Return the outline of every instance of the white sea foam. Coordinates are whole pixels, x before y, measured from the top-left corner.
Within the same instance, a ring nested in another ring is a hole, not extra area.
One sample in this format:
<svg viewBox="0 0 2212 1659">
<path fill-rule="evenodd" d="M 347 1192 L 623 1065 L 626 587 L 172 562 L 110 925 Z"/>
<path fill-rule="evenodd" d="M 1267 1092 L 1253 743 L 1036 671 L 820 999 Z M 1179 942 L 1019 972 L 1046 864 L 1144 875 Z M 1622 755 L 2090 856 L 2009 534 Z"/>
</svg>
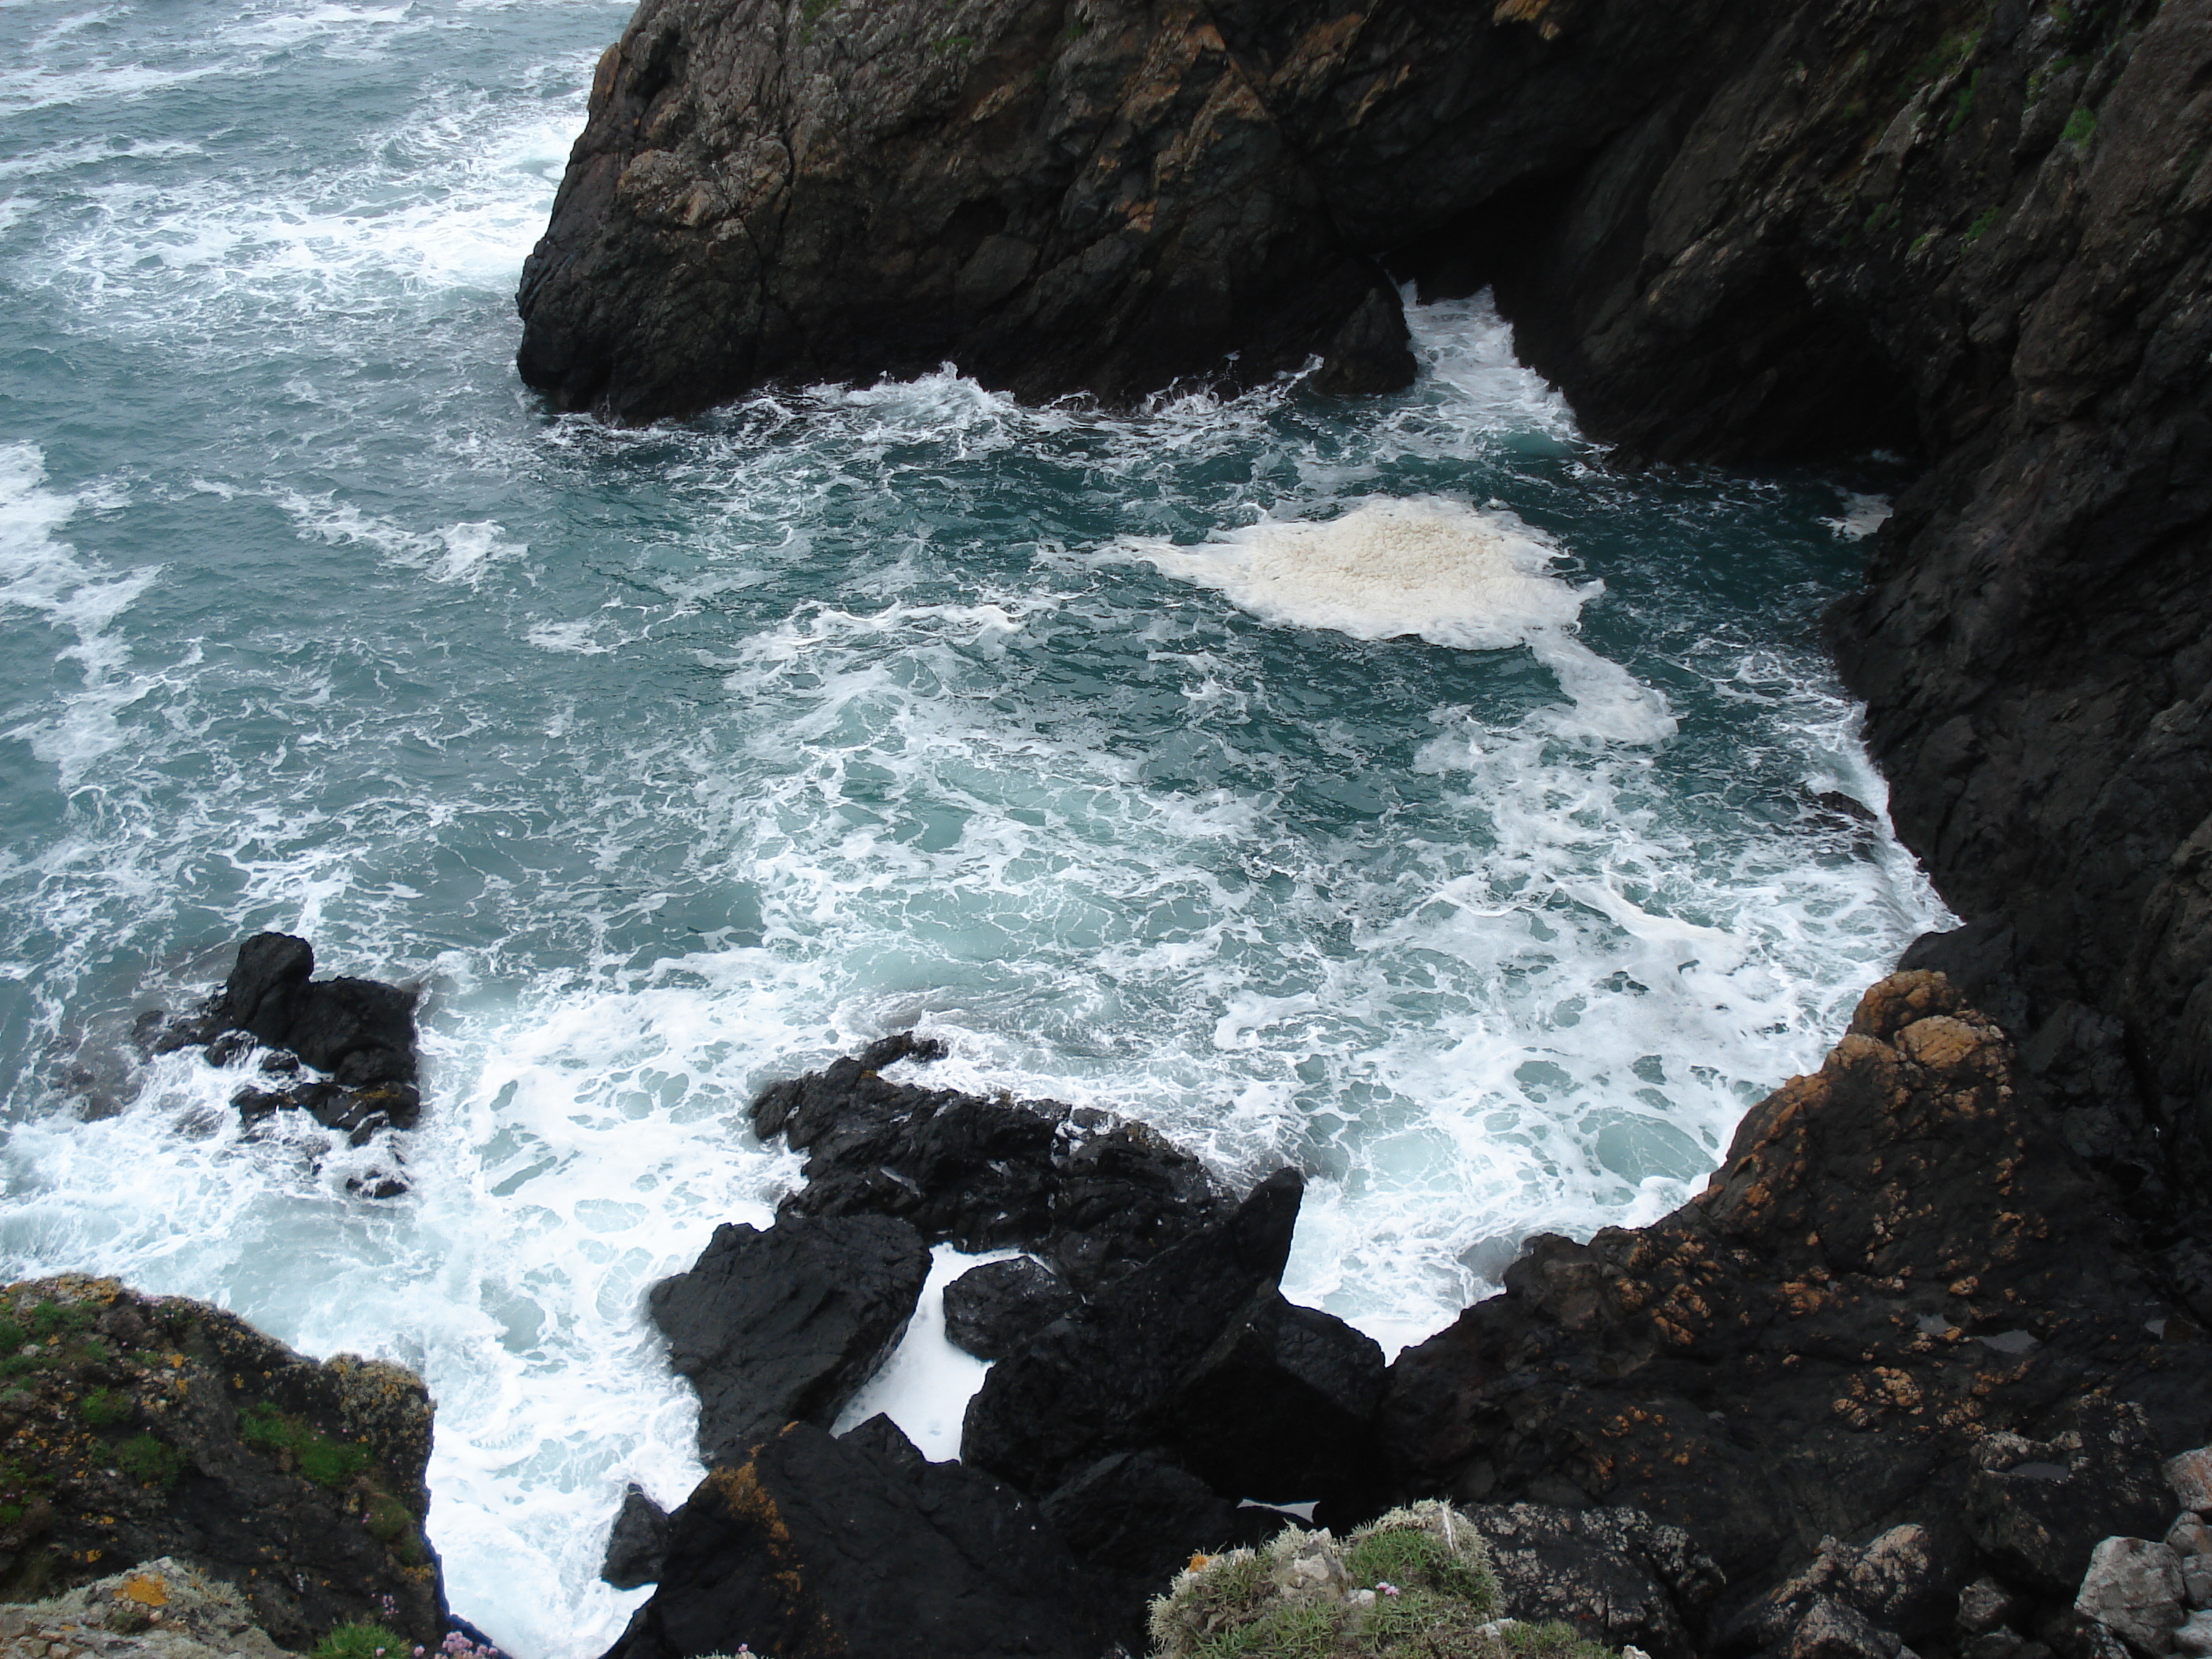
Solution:
<svg viewBox="0 0 2212 1659">
<path fill-rule="evenodd" d="M 1582 608 L 1604 592 L 1601 581 L 1573 586 L 1550 573 L 1557 547 L 1500 505 L 1480 510 L 1462 502 L 1433 497 L 1366 500 L 1333 520 L 1273 520 L 1224 532 L 1212 543 L 1188 549 L 1158 541 L 1133 541 L 1131 547 L 1166 573 L 1212 587 L 1265 620 L 1291 626 L 1332 629 L 1364 641 L 1411 636 L 1462 650 L 1498 650 L 1525 645 L 1553 674 L 1574 706 L 1571 715 L 1547 714 L 1547 726 L 1559 733 L 1629 743 L 1660 742 L 1678 729 L 1663 696 L 1572 637 Z"/>
<path fill-rule="evenodd" d="M 1875 533 L 1893 515 L 1893 506 L 1889 497 L 1846 491 L 1843 512 L 1838 515 L 1820 520 L 1841 539 L 1858 542 Z"/>
<path fill-rule="evenodd" d="M 64 790 L 74 789 L 94 764 L 124 740 L 115 714 L 144 692 L 148 681 L 127 672 L 131 652 L 112 626 L 157 577 L 159 567 L 119 574 L 84 558 L 53 533 L 88 504 L 86 495 L 65 495 L 40 488 L 45 475 L 43 458 L 34 446 L 20 443 L 0 445 L 0 611 L 13 608 L 32 612 L 74 639 L 56 649 L 56 661 L 73 666 L 76 685 L 58 690 L 56 708 L 29 714 L 4 734 L 28 741 L 35 756 L 58 768 Z"/>
</svg>

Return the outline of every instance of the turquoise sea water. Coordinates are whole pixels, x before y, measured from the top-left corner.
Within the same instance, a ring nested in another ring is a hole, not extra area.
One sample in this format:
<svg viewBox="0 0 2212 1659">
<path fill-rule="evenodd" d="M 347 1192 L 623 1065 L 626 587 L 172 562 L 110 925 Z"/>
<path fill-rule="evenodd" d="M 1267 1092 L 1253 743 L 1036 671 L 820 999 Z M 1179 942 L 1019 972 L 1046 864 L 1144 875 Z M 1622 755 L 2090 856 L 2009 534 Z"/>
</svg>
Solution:
<svg viewBox="0 0 2212 1659">
<path fill-rule="evenodd" d="M 672 1501 L 691 1480 L 690 1407 L 641 1325 L 639 1295 L 727 1219 L 763 1220 L 794 1163 L 749 1140 L 741 1107 L 757 1084 L 916 1022 L 950 1040 L 949 1081 L 1107 1103 L 1150 1118 L 1243 1180 L 1291 1159 L 1316 1177 L 1289 1286 L 1397 1345 L 1443 1324 L 1532 1231 L 1650 1218 L 1695 1190 L 1747 1104 L 1824 1051 L 1856 994 L 1941 908 L 1881 823 L 1881 793 L 1813 633 L 1820 606 L 1850 584 L 1881 475 L 1771 481 L 1608 472 L 1479 300 L 1416 313 L 1425 378 L 1401 398 L 1337 404 L 1290 383 L 1239 399 L 1170 398 L 1139 415 L 1018 409 L 947 372 L 913 384 L 766 395 L 689 426 L 624 432 L 546 415 L 514 380 L 512 291 L 621 7 L 596 3 L 14 3 L 0 97 L 0 1259 L 11 1274 L 86 1267 L 222 1302 L 311 1352 L 377 1352 L 422 1368 L 441 1402 L 432 1523 L 456 1607 L 526 1658 L 596 1653 L 639 1598 L 593 1582 L 605 1526 L 628 1478 Z M 182 1055 L 141 1068 L 122 1037 L 137 1010 L 198 994 L 260 927 L 310 934 L 327 970 L 424 980 L 428 1110 L 399 1144 L 332 1152 L 296 1124 L 246 1143 L 224 1106 L 238 1079 Z M 1391 598 L 1392 546 L 1306 575 L 1302 604 L 1272 608 L 1200 568 L 1255 544 L 1217 538 L 1413 499 L 1537 538 L 1527 590 L 1579 632 L 1501 612 L 1495 649 L 1428 643 L 1422 595 L 1401 599 L 1407 637 L 1360 640 L 1326 627 L 1338 583 Z M 975 1374 L 923 1322 L 879 1395 L 941 1455 Z M 347 1194 L 345 1176 L 399 1157 L 413 1190 L 380 1205 Z"/>
</svg>

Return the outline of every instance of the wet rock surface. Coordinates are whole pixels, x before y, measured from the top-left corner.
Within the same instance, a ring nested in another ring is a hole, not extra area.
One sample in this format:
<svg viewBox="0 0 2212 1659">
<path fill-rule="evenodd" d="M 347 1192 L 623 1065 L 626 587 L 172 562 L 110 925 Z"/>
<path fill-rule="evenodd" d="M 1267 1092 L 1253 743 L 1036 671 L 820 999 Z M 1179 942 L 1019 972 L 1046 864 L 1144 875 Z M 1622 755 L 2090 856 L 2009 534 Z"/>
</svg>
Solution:
<svg viewBox="0 0 2212 1659">
<path fill-rule="evenodd" d="M 1108 1644 L 1090 1577 L 1024 1498 L 973 1468 L 927 1461 L 886 1419 L 878 1417 L 839 1439 L 811 1425 L 795 1424 L 757 1446 L 744 1462 L 714 1470 L 672 1517 L 669 1548 L 658 1588 L 609 1654 L 609 1659 L 675 1659 L 737 1650 L 739 1644 L 787 1659 L 937 1659 L 951 1653 L 980 1659 L 1097 1659 Z"/>
<path fill-rule="evenodd" d="M 742 1462 L 753 1444 L 796 1420 L 826 1428 L 885 1358 L 904 1332 L 930 1268 L 929 1249 L 913 1226 L 894 1217 L 860 1216 L 788 1217 L 766 1231 L 733 1223 L 720 1226 L 691 1269 L 655 1284 L 648 1296 L 649 1315 L 668 1340 L 672 1363 L 700 1397 L 699 1444 L 709 1465 Z"/>
<path fill-rule="evenodd" d="M 933 1090 L 884 1078 L 881 1069 L 901 1060 L 941 1058 L 942 1045 L 907 1033 L 884 1038 L 860 1054 L 763 1090 L 750 1107 L 752 1124 L 763 1139 L 779 1136 L 808 1154 L 802 1186 L 779 1204 L 779 1217 L 880 1214 L 909 1221 L 929 1243 L 950 1243 L 967 1252 L 1016 1246 L 1044 1259 L 1069 1286 L 1080 1293 L 1225 1217 L 1234 1206 L 1200 1160 L 1142 1124 L 1097 1109 Z"/>
<path fill-rule="evenodd" d="M 283 1646 L 305 1650 L 342 1622 L 374 1620 L 423 1644 L 435 1644 L 447 1628 L 437 1561 L 422 1531 L 433 1412 L 420 1379 L 397 1366 L 346 1356 L 311 1362 L 222 1310 L 184 1298 L 142 1297 L 106 1279 L 64 1277 L 13 1285 L 0 1293 L 0 1336 L 8 1383 L 0 1395 L 0 1594 L 26 1601 L 112 1573 L 120 1565 L 172 1556 L 234 1586 L 254 1626 Z"/>
<path fill-rule="evenodd" d="M 202 1048 L 211 1064 L 228 1065 L 258 1048 L 261 1084 L 239 1091 L 232 1101 L 249 1124 L 283 1110 L 302 1109 L 358 1146 L 383 1127 L 412 1128 L 420 1115 L 419 1056 L 414 1012 L 419 995 L 415 989 L 352 976 L 313 981 L 314 954 L 307 940 L 287 934 L 261 933 L 244 942 L 223 988 L 192 1015 L 170 1022 L 157 1013 L 145 1017 L 143 1036 L 151 1053 Z M 394 1176 L 383 1197 L 404 1190 Z"/>
<path fill-rule="evenodd" d="M 1048 1492 L 1089 1464 L 1116 1452 L 1153 1449 L 1178 1462 L 1224 1496 L 1321 1504 L 1338 1515 L 1370 1512 L 1386 1493 L 1370 1425 L 1382 1391 L 1382 1357 L 1372 1341 L 1328 1315 L 1285 1303 L 1276 1286 L 1291 1243 L 1304 1181 L 1287 1170 L 1259 1184 L 1229 1220 L 1178 1244 L 1105 1287 L 1085 1305 L 996 1363 L 969 1405 L 963 1427 L 961 1457 L 1030 1492 Z"/>
<path fill-rule="evenodd" d="M 947 1286 L 944 1294 L 946 1338 L 972 1356 L 996 1360 L 1079 1305 L 1079 1299 L 1047 1267 L 1024 1256 L 975 1267 Z"/>
<path fill-rule="evenodd" d="M 1603 1231 L 1587 1246 L 1541 1238 L 1506 1273 L 1506 1290 L 1395 1364 L 1382 1417 L 1385 1437 L 1415 1483 L 1460 1498 L 1632 1505 L 1689 1533 L 1745 1599 L 1819 1554 L 1823 1538 L 1869 1541 L 1908 1523 L 1924 1530 L 1929 1567 L 1909 1593 L 1843 1576 L 1818 1592 L 1874 1618 L 1913 1624 L 1985 1571 L 2012 1583 L 2046 1547 L 2056 1579 L 2069 1596 L 2096 1540 L 2142 1523 L 2144 1471 L 2203 1437 L 2212 1407 L 2212 1347 L 2162 1291 L 2112 1189 L 2065 1155 L 2051 1121 L 2026 1094 L 2011 1045 L 1939 975 L 1899 974 L 1873 988 L 1820 1073 L 1788 1084 L 1747 1117 L 1724 1167 L 1693 1203 L 1641 1232 Z M 2061 1528 L 2041 1498 L 2063 1486 L 2070 1513 Z M 1782 1644 L 1770 1631 L 1746 1639 L 1749 1652 Z"/>
<path fill-rule="evenodd" d="M 668 1545 L 670 1528 L 669 1516 L 635 1482 L 629 1486 L 611 1527 L 601 1573 L 601 1579 L 618 1589 L 634 1589 L 659 1580 Z"/>
</svg>

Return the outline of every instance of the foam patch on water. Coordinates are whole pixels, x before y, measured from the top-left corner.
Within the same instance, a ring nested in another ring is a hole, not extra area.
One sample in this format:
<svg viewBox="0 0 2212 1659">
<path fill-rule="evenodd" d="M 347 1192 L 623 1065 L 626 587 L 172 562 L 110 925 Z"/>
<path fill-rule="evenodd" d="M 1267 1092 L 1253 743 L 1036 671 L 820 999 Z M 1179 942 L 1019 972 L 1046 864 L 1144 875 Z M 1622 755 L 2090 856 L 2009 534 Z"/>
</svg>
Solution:
<svg viewBox="0 0 2212 1659">
<path fill-rule="evenodd" d="M 1820 520 L 1844 541 L 1860 541 L 1875 534 L 1893 514 L 1893 504 L 1887 496 L 1846 491 L 1843 512 L 1838 516 Z"/>
<path fill-rule="evenodd" d="M 63 789 L 73 789 L 100 759 L 124 741 L 116 713 L 143 694 L 148 682 L 126 672 L 131 653 L 113 626 L 158 576 L 158 567 L 121 575 L 85 559 L 53 533 L 96 498 L 44 489 L 44 459 L 32 444 L 0 444 L 0 614 L 11 608 L 32 613 L 73 641 L 57 648 L 54 659 L 75 670 L 76 687 L 59 693 L 58 708 L 20 720 L 4 735 L 28 741 L 34 755 L 58 768 Z"/>
<path fill-rule="evenodd" d="M 1573 586 L 1550 573 L 1557 548 L 1502 506 L 1482 509 L 1441 497 L 1368 500 L 1331 520 L 1263 521 L 1224 532 L 1212 544 L 1188 550 L 1158 542 L 1132 544 L 1151 562 L 1168 573 L 1217 590 L 1262 619 L 1289 626 L 1331 629 L 1363 641 L 1411 636 L 1456 649 L 1486 651 L 1526 646 L 1553 674 L 1574 706 L 1572 716 L 1548 715 L 1545 723 L 1556 732 L 1629 743 L 1657 743 L 1678 729 L 1663 696 L 1582 645 L 1572 634 L 1584 605 L 1603 594 L 1601 581 Z"/>
</svg>

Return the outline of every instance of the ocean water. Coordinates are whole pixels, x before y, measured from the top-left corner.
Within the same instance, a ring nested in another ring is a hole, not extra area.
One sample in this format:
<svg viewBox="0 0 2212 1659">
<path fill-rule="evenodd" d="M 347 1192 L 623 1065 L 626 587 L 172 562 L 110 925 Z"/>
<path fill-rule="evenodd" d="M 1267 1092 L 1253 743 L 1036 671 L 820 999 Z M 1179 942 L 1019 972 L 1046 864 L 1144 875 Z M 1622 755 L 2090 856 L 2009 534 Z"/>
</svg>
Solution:
<svg viewBox="0 0 2212 1659">
<path fill-rule="evenodd" d="M 1814 635 L 1881 512 L 1886 469 L 1762 480 L 1609 471 L 1480 299 L 1417 312 L 1422 381 L 1398 398 L 1334 404 L 1291 380 L 1237 399 L 1172 396 L 1139 413 L 1018 408 L 948 371 L 908 384 L 785 390 L 686 425 L 626 432 L 545 413 L 514 379 L 512 290 L 623 7 L 580 0 L 421 0 L 383 4 L 4 0 L 13 52 L 0 79 L 0 1261 L 11 1275 L 85 1268 L 221 1302 L 307 1351 L 380 1353 L 420 1368 L 440 1402 L 431 1525 L 455 1607 L 526 1659 L 595 1654 L 642 1597 L 596 1583 L 599 1547 L 626 1479 L 673 1502 L 693 1480 L 691 1407 L 640 1316 L 644 1286 L 688 1261 L 720 1220 L 767 1220 L 797 1161 L 750 1138 L 742 1108 L 757 1085 L 909 1024 L 947 1038 L 946 1081 L 1105 1104 L 1156 1122 L 1242 1182 L 1290 1160 L 1313 1177 L 1287 1288 L 1398 1346 L 1444 1324 L 1534 1232 L 1649 1220 L 1698 1187 L 1747 1104 L 1822 1054 L 1859 993 L 1942 908 L 1884 825 L 1882 792 Z M 240 1079 L 184 1055 L 141 1066 L 125 1036 L 136 1012 L 199 995 L 259 927 L 307 933 L 328 970 L 422 981 L 428 1106 L 417 1132 L 354 1152 L 290 1123 L 246 1139 L 225 1103 Z M 948 1349 L 931 1305 L 869 1396 L 943 1455 L 982 1367 Z M 346 1177 L 400 1160 L 411 1190 L 384 1203 L 349 1194 Z"/>
</svg>

